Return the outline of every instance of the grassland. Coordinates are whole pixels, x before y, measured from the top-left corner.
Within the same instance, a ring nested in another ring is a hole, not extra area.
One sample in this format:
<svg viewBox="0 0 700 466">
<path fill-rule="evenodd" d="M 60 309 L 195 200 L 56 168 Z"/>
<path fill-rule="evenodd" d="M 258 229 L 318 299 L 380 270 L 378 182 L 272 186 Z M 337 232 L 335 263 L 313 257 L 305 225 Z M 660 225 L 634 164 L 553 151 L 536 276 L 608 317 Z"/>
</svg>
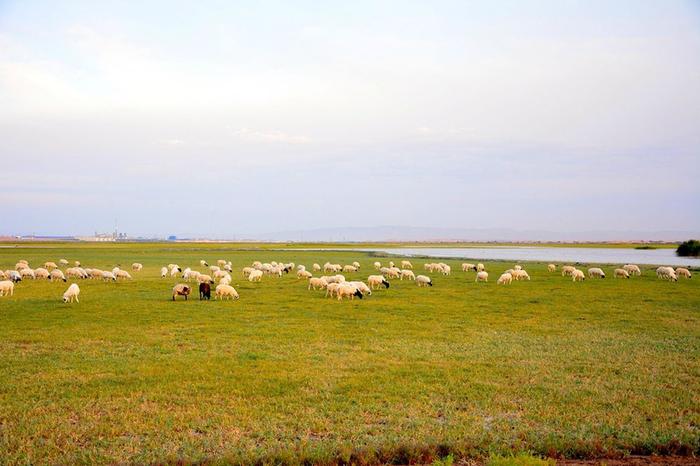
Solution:
<svg viewBox="0 0 700 466">
<path fill-rule="evenodd" d="M 140 261 L 146 267 L 129 282 L 80 281 L 81 304 L 65 305 L 59 299 L 68 284 L 37 281 L 17 284 L 14 297 L 0 297 L 0 464 L 30 464 L 194 462 L 228 463 L 393 463 L 428 462 L 451 454 L 456 459 L 525 452 L 552 457 L 603 457 L 650 453 L 700 454 L 700 285 L 697 278 L 671 283 L 659 281 L 647 267 L 644 276 L 626 281 L 610 279 L 576 283 L 546 271 L 544 263 L 525 264 L 533 281 L 504 286 L 473 283 L 473 274 L 456 271 L 449 277 L 434 275 L 434 288 L 422 288 L 400 281 L 364 300 L 338 302 L 306 290 L 305 284 L 291 275 L 254 284 L 233 277 L 242 299 L 235 302 L 170 301 L 170 290 L 176 279 L 160 279 L 158 269 L 169 261 L 192 267 L 201 259 L 229 258 L 237 270 L 255 260 L 304 263 L 359 260 L 365 279 L 375 258 L 359 252 L 271 251 L 264 246 L 240 250 L 230 245 L 188 244 L 44 245 L 37 247 L 0 248 L 0 268 L 7 269 L 22 257 L 34 264 L 63 257 L 100 268 Z M 512 264 L 487 262 L 492 277 Z M 459 271 L 459 261 L 446 261 Z"/>
</svg>

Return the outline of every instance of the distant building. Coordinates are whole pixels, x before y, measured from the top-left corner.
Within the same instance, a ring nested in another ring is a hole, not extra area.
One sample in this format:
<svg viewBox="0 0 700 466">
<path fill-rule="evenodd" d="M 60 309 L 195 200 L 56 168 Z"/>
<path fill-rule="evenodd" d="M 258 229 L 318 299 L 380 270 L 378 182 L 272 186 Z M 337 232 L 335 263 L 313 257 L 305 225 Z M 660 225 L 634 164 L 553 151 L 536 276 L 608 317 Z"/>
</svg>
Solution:
<svg viewBox="0 0 700 466">
<path fill-rule="evenodd" d="M 167 237 L 167 240 L 170 241 L 176 241 L 177 239 L 178 238 L 174 235 L 171 235 Z"/>
</svg>

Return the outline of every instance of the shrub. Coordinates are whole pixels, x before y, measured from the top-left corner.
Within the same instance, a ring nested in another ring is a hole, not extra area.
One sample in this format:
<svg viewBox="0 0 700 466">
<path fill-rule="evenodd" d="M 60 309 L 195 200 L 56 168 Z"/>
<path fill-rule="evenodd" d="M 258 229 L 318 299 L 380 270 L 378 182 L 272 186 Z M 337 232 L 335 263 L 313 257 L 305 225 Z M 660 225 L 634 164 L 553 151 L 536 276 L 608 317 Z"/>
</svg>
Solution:
<svg viewBox="0 0 700 466">
<path fill-rule="evenodd" d="M 677 249 L 675 253 L 679 256 L 696 256 L 696 257 L 700 255 L 700 241 L 696 240 L 689 240 L 680 244 Z"/>
</svg>

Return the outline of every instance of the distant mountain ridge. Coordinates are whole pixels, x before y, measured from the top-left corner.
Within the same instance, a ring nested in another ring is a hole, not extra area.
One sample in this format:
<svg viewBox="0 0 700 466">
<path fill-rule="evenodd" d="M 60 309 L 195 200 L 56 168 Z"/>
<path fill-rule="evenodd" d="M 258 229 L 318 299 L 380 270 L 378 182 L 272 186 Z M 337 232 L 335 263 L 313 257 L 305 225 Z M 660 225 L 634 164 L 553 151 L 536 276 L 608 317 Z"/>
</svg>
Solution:
<svg viewBox="0 0 700 466">
<path fill-rule="evenodd" d="M 482 229 L 454 228 L 422 227 L 381 226 L 373 227 L 322 228 L 318 229 L 282 231 L 264 234 L 250 235 L 250 239 L 277 241 L 341 242 L 346 241 L 360 242 L 383 241 L 472 241 L 515 242 L 538 241 L 556 242 L 587 241 L 623 241 L 627 242 L 644 241 L 682 241 L 692 238 L 700 238 L 700 232 L 692 231 L 661 230 L 657 231 L 615 230 L 598 231 L 562 232 L 543 230 L 496 229 L 492 228 Z"/>
</svg>

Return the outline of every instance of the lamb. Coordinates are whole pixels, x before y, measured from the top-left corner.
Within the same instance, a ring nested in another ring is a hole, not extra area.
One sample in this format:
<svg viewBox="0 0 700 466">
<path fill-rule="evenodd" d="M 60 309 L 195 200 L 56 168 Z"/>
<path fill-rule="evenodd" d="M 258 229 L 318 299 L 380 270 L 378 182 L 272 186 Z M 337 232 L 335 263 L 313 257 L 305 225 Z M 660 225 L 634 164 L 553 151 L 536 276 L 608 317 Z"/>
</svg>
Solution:
<svg viewBox="0 0 700 466">
<path fill-rule="evenodd" d="M 574 269 L 570 274 L 571 277 L 574 282 L 579 281 L 584 281 L 585 279 L 585 274 L 580 270 L 574 268 Z"/>
<path fill-rule="evenodd" d="M 604 271 L 600 268 L 596 267 L 592 268 L 589 268 L 588 271 L 589 278 L 600 278 L 604 279 L 605 275 Z"/>
<path fill-rule="evenodd" d="M 373 264 L 374 268 L 377 270 L 379 270 L 382 266 L 380 262 L 376 261 Z"/>
<path fill-rule="evenodd" d="M 370 288 L 373 289 L 376 287 L 382 286 L 382 284 L 385 288 L 389 288 L 390 284 L 384 277 L 383 275 L 370 275 L 368 278 L 368 283 Z"/>
<path fill-rule="evenodd" d="M 53 262 L 49 261 L 44 263 L 44 268 L 50 270 L 58 268 L 58 266 Z"/>
<path fill-rule="evenodd" d="M 336 293 L 338 301 L 341 301 L 345 297 L 352 299 L 357 296 L 358 298 L 363 299 L 363 295 L 357 286 L 354 285 L 349 283 L 344 283 L 339 286 Z"/>
<path fill-rule="evenodd" d="M 503 273 L 499 278 L 497 281 L 497 284 L 511 284 L 513 280 L 513 277 L 511 273 Z"/>
<path fill-rule="evenodd" d="M 672 267 L 667 267 L 661 266 L 656 269 L 656 273 L 658 278 L 667 280 L 672 281 L 677 281 L 677 277 L 675 272 Z"/>
<path fill-rule="evenodd" d="M 549 263 L 551 264 L 548 264 L 548 271 L 551 272 L 555 272 L 556 270 L 556 266 L 557 265 Z"/>
<path fill-rule="evenodd" d="M 407 260 L 403 260 L 402 262 L 401 260 L 401 267 L 404 269 L 413 269 L 413 266 L 411 262 Z"/>
<path fill-rule="evenodd" d="M 328 284 L 324 277 L 316 278 L 318 277 L 313 277 L 309 279 L 308 290 L 309 288 L 309 290 L 313 288 L 313 290 L 322 289 L 326 288 Z"/>
<path fill-rule="evenodd" d="M 161 278 L 166 278 L 168 273 L 168 271 L 167 267 L 162 267 L 161 270 Z"/>
<path fill-rule="evenodd" d="M 487 272 L 482 270 L 482 271 L 477 272 L 475 282 L 481 282 L 479 281 L 487 282 L 488 280 L 488 274 Z"/>
<path fill-rule="evenodd" d="M 64 282 L 68 281 L 67 280 L 64 274 L 61 270 L 57 269 L 55 269 L 50 272 L 50 280 L 61 280 Z"/>
<path fill-rule="evenodd" d="M 616 268 L 614 271 L 614 278 L 629 278 L 629 274 L 625 269 L 621 268 Z"/>
<path fill-rule="evenodd" d="M 297 278 L 300 279 L 302 278 L 309 279 L 312 277 L 312 274 L 309 272 L 305 270 L 299 270 L 297 273 Z"/>
<path fill-rule="evenodd" d="M 80 293 L 80 289 L 76 283 L 71 284 L 63 295 L 63 302 L 66 303 L 70 302 L 72 303 L 75 299 L 75 302 L 79 303 L 78 297 Z"/>
<path fill-rule="evenodd" d="M 477 269 L 476 265 L 469 263 L 462 263 L 462 271 L 466 272 L 469 271 L 477 271 Z"/>
<path fill-rule="evenodd" d="M 103 270 L 102 275 L 103 280 L 107 281 L 108 280 L 116 281 L 116 277 L 115 274 L 109 271 L 104 271 Z"/>
<path fill-rule="evenodd" d="M 69 262 L 65 259 L 60 259 L 59 262 L 60 265 L 65 266 L 69 264 Z"/>
<path fill-rule="evenodd" d="M 412 270 L 402 269 L 400 273 L 400 278 L 402 281 L 405 277 L 406 278 L 409 280 L 415 280 L 416 277 L 415 276 L 413 271 Z"/>
<path fill-rule="evenodd" d="M 180 283 L 174 286 L 172 292 L 172 300 L 175 301 L 176 296 L 184 296 L 184 299 L 187 300 L 188 296 L 191 292 L 191 288 L 189 285 Z"/>
<path fill-rule="evenodd" d="M 141 263 L 132 263 L 132 270 L 135 272 L 139 272 L 142 270 L 143 266 Z"/>
<path fill-rule="evenodd" d="M 675 271 L 677 277 L 683 277 L 689 279 L 691 279 L 692 276 L 690 271 L 686 268 L 678 267 Z"/>
<path fill-rule="evenodd" d="M 38 268 L 34 270 L 35 276 L 35 278 L 40 279 L 48 279 L 49 277 L 49 272 L 47 269 L 43 268 Z"/>
<path fill-rule="evenodd" d="M 131 280 L 132 278 L 130 274 L 126 271 L 124 270 L 120 270 L 115 274 L 116 279 L 120 279 Z"/>
<path fill-rule="evenodd" d="M 512 278 L 516 280 L 516 281 L 525 280 L 530 280 L 530 276 L 529 275 L 525 270 L 521 269 L 515 269 L 511 274 Z"/>
<path fill-rule="evenodd" d="M 0 296 L 8 295 L 9 296 L 13 296 L 14 286 L 14 282 L 10 280 L 2 280 L 4 281 L 0 281 Z"/>
<path fill-rule="evenodd" d="M 251 282 L 260 282 L 263 275 L 263 272 L 259 270 L 254 270 L 249 273 L 248 280 Z"/>
<path fill-rule="evenodd" d="M 630 276 L 641 276 L 641 271 L 639 267 L 637 265 L 633 264 L 627 264 L 622 267 L 622 268 L 628 272 Z"/>
<path fill-rule="evenodd" d="M 432 280 L 430 277 L 423 275 L 418 275 L 415 280 L 416 284 L 420 287 L 429 286 L 433 286 Z"/>
<path fill-rule="evenodd" d="M 223 300 L 225 298 L 236 300 L 239 300 L 239 295 L 235 288 L 229 285 L 223 284 L 219 284 L 215 290 L 215 299 L 219 299 Z"/>
<path fill-rule="evenodd" d="M 572 276 L 573 272 L 576 270 L 577 270 L 574 266 L 566 265 L 561 268 L 561 273 L 562 277 L 567 276 Z"/>
<path fill-rule="evenodd" d="M 318 263 L 314 263 L 312 266 L 312 270 L 316 272 L 321 271 L 321 267 Z"/>
</svg>

